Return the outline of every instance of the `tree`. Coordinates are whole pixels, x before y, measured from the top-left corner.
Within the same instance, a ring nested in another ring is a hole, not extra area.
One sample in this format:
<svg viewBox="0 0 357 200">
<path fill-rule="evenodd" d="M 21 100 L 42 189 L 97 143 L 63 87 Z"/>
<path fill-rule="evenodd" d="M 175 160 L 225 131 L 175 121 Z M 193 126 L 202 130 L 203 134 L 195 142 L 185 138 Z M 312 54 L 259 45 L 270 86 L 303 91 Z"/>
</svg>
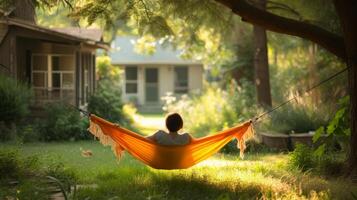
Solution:
<svg viewBox="0 0 357 200">
<path fill-rule="evenodd" d="M 311 41 L 319 45 L 338 57 L 346 63 L 348 67 L 348 82 L 350 97 L 351 133 L 351 137 L 350 141 L 351 145 L 348 162 L 349 166 L 349 173 L 353 174 L 357 173 L 357 70 L 357 27 L 355 24 L 357 20 L 357 1 L 353 0 L 333 0 L 342 29 L 342 35 L 334 33 L 309 22 L 289 18 L 260 9 L 251 4 L 246 0 L 189 0 L 185 1 L 169 0 L 160 0 L 152 1 L 146 0 L 126 1 L 118 0 L 114 1 L 110 0 L 100 0 L 96 1 L 91 1 L 83 7 L 81 14 L 91 22 L 100 17 L 111 23 L 120 18 L 128 18 L 128 16 L 134 16 L 141 32 L 146 32 L 148 31 L 157 35 L 170 32 L 170 26 L 165 19 L 179 18 L 183 21 L 193 23 L 192 27 L 202 24 L 206 25 L 212 22 L 217 26 L 220 26 L 219 21 L 223 21 L 227 18 L 222 8 L 228 8 L 235 14 L 241 17 L 243 21 L 259 26 L 271 31 L 300 37 Z M 37 0 L 34 2 L 57 2 L 56 0 Z M 77 2 L 73 0 L 61 0 L 67 5 L 72 5 L 68 2 Z M 200 21 L 197 19 L 204 19 Z"/>
<path fill-rule="evenodd" d="M 254 25 L 253 31 L 254 33 L 254 70 L 255 80 L 254 80 L 256 88 L 257 94 L 257 99 L 259 104 L 265 106 L 270 107 L 272 106 L 272 102 L 270 88 L 269 68 L 267 50 L 267 37 L 266 32 L 264 28 L 258 25 Z M 256 0 L 255 4 L 259 9 L 266 10 L 266 0 Z"/>
<path fill-rule="evenodd" d="M 351 109 L 350 107 L 351 125 L 351 130 L 350 149 L 348 161 L 348 173 L 352 175 L 357 173 L 357 93 L 356 95 L 357 87 L 357 27 L 355 24 L 357 20 L 357 2 L 353 0 L 335 0 L 333 1 L 342 26 L 342 36 L 336 34 L 314 25 L 307 22 L 303 22 L 288 18 L 283 17 L 257 8 L 250 4 L 244 0 L 215 0 L 232 10 L 232 12 L 240 16 L 242 20 L 255 25 L 259 25 L 271 31 L 296 36 L 309 40 L 321 46 L 340 58 L 345 61 L 348 67 L 348 80 Z"/>
</svg>

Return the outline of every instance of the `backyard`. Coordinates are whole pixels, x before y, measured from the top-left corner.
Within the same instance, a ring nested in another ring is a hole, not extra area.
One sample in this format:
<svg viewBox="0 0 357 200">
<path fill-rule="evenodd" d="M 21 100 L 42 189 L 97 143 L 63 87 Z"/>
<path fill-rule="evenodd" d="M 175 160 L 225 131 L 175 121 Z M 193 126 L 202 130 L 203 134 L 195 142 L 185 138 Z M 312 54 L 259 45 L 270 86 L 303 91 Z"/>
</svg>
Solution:
<svg viewBox="0 0 357 200">
<path fill-rule="evenodd" d="M 0 0 L 0 200 L 34 200 L 51 199 L 58 200 L 171 199 L 208 199 L 224 200 L 247 199 L 346 199 L 357 200 L 357 17 L 357 5 L 355 0 L 302 0 L 298 1 L 276 0 L 97 0 Z"/>
<path fill-rule="evenodd" d="M 18 149 L 22 156 L 38 156 L 42 167 L 54 166 L 62 163 L 64 168 L 74 172 L 79 179 L 75 181 L 79 188 L 76 193 L 76 199 L 356 199 L 357 185 L 345 179 L 337 177 L 324 177 L 308 172 L 302 172 L 298 169 L 288 168 L 288 153 L 248 153 L 243 160 L 237 155 L 218 154 L 192 168 L 184 170 L 155 170 L 140 163 L 127 154 L 120 160 L 116 159 L 110 148 L 104 147 L 97 141 L 85 141 L 81 142 L 63 142 L 18 144 L 2 144 L 0 150 L 9 149 Z M 29 187 L 28 180 L 23 180 L 15 187 L 6 187 L 2 186 L 0 196 L 5 199 L 15 194 L 20 199 L 34 199 L 29 197 L 33 195 L 36 187 L 36 183 Z M 143 122 L 164 120 L 157 115 L 142 116 Z M 92 151 L 92 156 L 85 156 L 82 151 Z M 156 127 L 151 127 L 146 133 L 154 131 Z"/>
</svg>

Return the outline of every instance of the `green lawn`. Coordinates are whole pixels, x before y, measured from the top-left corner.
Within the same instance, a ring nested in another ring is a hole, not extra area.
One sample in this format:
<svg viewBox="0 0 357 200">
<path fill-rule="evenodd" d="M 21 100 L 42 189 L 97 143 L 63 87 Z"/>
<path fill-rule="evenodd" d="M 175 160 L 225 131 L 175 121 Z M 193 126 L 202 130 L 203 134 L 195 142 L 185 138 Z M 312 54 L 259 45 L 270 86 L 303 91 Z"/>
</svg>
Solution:
<svg viewBox="0 0 357 200">
<path fill-rule="evenodd" d="M 139 163 L 127 154 L 118 162 L 109 148 L 104 147 L 94 140 L 85 142 L 43 143 L 24 144 L 19 146 L 11 144 L 1 144 L 0 149 L 9 149 L 19 148 L 24 155 L 39 155 L 44 166 L 60 162 L 64 163 L 65 167 L 71 168 L 79 174 L 79 185 L 95 185 L 95 187 L 79 189 L 77 199 L 207 199 L 326 199 L 353 199 L 352 191 L 357 195 L 357 185 L 346 180 L 335 178 L 328 179 L 290 169 L 286 167 L 287 154 L 261 154 L 247 155 L 244 161 L 234 155 L 226 155 L 218 154 L 196 166 L 185 170 L 156 170 Z M 90 157 L 82 157 L 81 150 L 91 150 L 94 155 Z"/>
</svg>

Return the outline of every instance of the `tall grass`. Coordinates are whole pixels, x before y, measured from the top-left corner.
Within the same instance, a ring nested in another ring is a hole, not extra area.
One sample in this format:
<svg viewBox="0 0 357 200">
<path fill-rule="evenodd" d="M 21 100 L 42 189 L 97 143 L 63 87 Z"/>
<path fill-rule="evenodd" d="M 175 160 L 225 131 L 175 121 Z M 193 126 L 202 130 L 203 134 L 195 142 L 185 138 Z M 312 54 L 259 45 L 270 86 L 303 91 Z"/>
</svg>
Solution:
<svg viewBox="0 0 357 200">
<path fill-rule="evenodd" d="M 290 103 L 286 104 L 268 115 L 267 117 L 263 119 L 262 123 L 259 128 L 265 131 L 269 131 L 281 133 L 306 133 L 310 131 L 314 131 L 324 124 L 325 126 L 332 115 L 332 109 L 327 106 L 321 106 L 317 107 L 307 100 L 302 97 L 298 97 L 298 98 Z"/>
</svg>

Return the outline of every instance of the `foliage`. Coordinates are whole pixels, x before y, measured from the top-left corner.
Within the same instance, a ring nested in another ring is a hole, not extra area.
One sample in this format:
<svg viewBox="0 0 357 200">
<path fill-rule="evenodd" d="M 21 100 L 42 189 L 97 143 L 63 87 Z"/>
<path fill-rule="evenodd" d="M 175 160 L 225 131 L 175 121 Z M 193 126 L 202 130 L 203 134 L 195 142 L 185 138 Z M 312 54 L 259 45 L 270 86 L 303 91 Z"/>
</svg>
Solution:
<svg viewBox="0 0 357 200">
<path fill-rule="evenodd" d="M 31 99 L 33 95 L 32 91 L 24 84 L 15 80 L 10 77 L 0 74 L 0 100 L 1 98 L 0 105 L 0 121 L 8 123 L 20 120 L 27 115 L 29 111 L 28 109 Z"/>
<path fill-rule="evenodd" d="M 342 170 L 343 166 L 343 159 L 341 159 L 341 155 L 337 155 L 333 153 L 318 155 L 314 149 L 303 144 L 298 143 L 295 148 L 294 151 L 289 154 L 289 159 L 288 163 L 291 168 L 296 168 L 303 171 L 312 171 L 316 173 L 324 175 L 331 176 L 341 175 Z"/>
<path fill-rule="evenodd" d="M 20 154 L 18 149 L 0 149 L 0 182 L 4 180 L 6 180 L 17 179 L 33 173 L 33 171 L 37 170 L 39 167 L 39 158 L 36 156 L 30 156 L 24 157 Z"/>
<path fill-rule="evenodd" d="M 81 117 L 79 112 L 71 107 L 63 103 L 53 103 L 47 105 L 45 109 L 46 116 L 43 120 L 39 125 L 40 133 L 40 139 L 46 141 L 60 141 L 71 140 L 71 141 L 75 140 L 88 139 L 90 134 L 88 134 L 86 129 L 88 124 Z"/>
<path fill-rule="evenodd" d="M 226 90 L 228 93 L 229 98 L 226 99 L 227 103 L 232 106 L 233 110 L 236 114 L 238 118 L 238 121 L 247 121 L 251 119 L 259 114 L 263 112 L 263 109 L 256 104 L 255 87 L 251 82 L 245 79 L 241 79 L 239 83 L 232 81 L 228 84 L 226 86 Z M 235 122 L 230 123 L 233 125 L 234 123 Z M 229 120 L 229 118 L 226 119 Z"/>
<path fill-rule="evenodd" d="M 121 74 L 120 68 L 112 65 L 110 57 L 106 56 L 98 56 L 96 59 L 96 63 L 97 77 L 99 80 L 98 84 L 100 84 L 102 80 L 108 80 L 112 81 L 113 87 L 117 87 L 120 86 L 121 81 L 120 77 L 121 78 L 120 74 Z"/>
<path fill-rule="evenodd" d="M 0 149 L 0 199 L 6 199 L 16 197 L 19 199 L 48 199 L 50 194 L 55 189 L 46 178 L 51 176 L 51 180 L 55 180 L 60 181 L 67 191 L 69 187 L 73 186 L 77 178 L 76 173 L 57 161 L 57 165 L 50 166 L 46 169 L 43 169 L 42 164 L 39 157 L 35 155 L 27 156 L 22 155 L 18 149 L 15 150 L 11 149 Z M 9 182 L 11 186 L 9 189 Z"/>
<path fill-rule="evenodd" d="M 70 198 L 75 198 L 76 190 L 76 186 L 78 179 L 77 173 L 72 169 L 67 167 L 62 163 L 55 163 L 57 164 L 50 165 L 45 172 L 47 176 L 46 177 L 51 180 L 55 182 L 56 184 L 60 189 L 65 198 L 65 200 L 67 200 Z"/>
<path fill-rule="evenodd" d="M 351 184 L 350 180 L 339 177 L 326 177 L 287 168 L 286 163 L 289 156 L 285 154 L 257 153 L 247 153 L 243 162 L 235 155 L 217 154 L 197 166 L 184 170 L 154 170 L 138 162 L 129 155 L 124 155 L 119 164 L 109 147 L 104 147 L 96 141 L 79 141 L 81 142 L 41 143 L 30 143 L 21 146 L 24 156 L 33 154 L 37 154 L 41 160 L 44 167 L 53 165 L 53 163 L 64 163 L 64 168 L 72 168 L 77 169 L 78 179 L 77 183 L 89 187 L 78 187 L 77 194 L 77 199 L 113 199 L 117 198 L 130 199 L 144 199 L 150 197 L 154 199 L 215 199 L 224 194 L 231 199 L 237 199 L 241 198 L 252 199 L 260 198 L 271 199 L 347 199 L 351 198 L 351 192 L 357 189 L 355 184 Z M 93 151 L 93 157 L 83 157 L 80 153 L 80 147 Z M 27 198 L 34 196 L 39 189 L 33 186 L 39 186 L 37 182 L 32 185 L 27 185 L 32 189 L 32 193 L 28 193 Z M 4 195 L 6 189 L 10 187 L 6 185 L 0 189 L 0 200 Z M 9 148 L 16 147 L 10 144 L 1 144 L 0 149 Z M 46 159 L 50 156 L 55 156 L 55 160 Z M 21 187 L 21 193 L 26 192 Z M 21 179 L 21 183 L 27 180 Z"/>
<path fill-rule="evenodd" d="M 294 150 L 291 154 L 290 152 L 289 162 L 290 166 L 297 167 L 297 168 L 303 170 L 301 171 L 306 171 L 315 167 L 315 163 L 316 165 L 314 158 L 313 149 L 303 144 L 297 143 Z"/>
<path fill-rule="evenodd" d="M 162 98 L 165 102 L 164 110 L 168 112 L 178 112 L 183 117 L 184 121 L 184 129 L 188 131 L 195 136 L 198 137 L 214 133 L 223 129 L 231 125 L 230 123 L 238 123 L 237 115 L 234 111 L 233 107 L 226 100 L 229 94 L 221 89 L 214 86 L 205 89 L 203 93 L 199 95 L 192 94 L 191 96 L 186 95 L 182 95 L 180 99 L 177 100 L 176 97 L 170 94 Z"/>
<path fill-rule="evenodd" d="M 307 133 L 315 130 L 322 125 L 326 124 L 329 118 L 328 108 L 323 106 L 317 107 L 307 102 L 304 102 L 302 98 L 299 98 L 294 102 L 289 103 L 269 114 L 271 116 L 261 123 L 260 129 L 270 131 L 281 133 Z"/>
<path fill-rule="evenodd" d="M 226 44 L 223 42 L 228 32 L 225 28 L 230 27 L 231 15 L 229 11 L 223 6 L 212 1 L 199 1 L 195 0 L 182 2 L 180 1 L 153 1 L 149 0 L 135 1 L 124 1 L 118 0 L 109 2 L 106 0 L 93 2 L 89 0 L 79 2 L 71 1 L 74 8 L 71 16 L 77 19 L 85 19 L 89 25 L 94 23 L 101 24 L 115 36 L 118 31 L 122 32 L 129 29 L 125 34 L 131 34 L 143 36 L 143 40 L 150 38 L 160 39 L 161 43 L 174 43 L 174 46 L 183 50 L 182 57 L 195 59 L 214 65 L 220 65 L 234 57 Z M 140 42 L 138 46 L 144 47 L 149 45 L 149 48 L 140 48 L 139 52 L 152 53 L 156 50 L 152 46 L 152 40 L 147 40 L 147 45 Z M 190 11 L 190 15 L 186 14 Z"/>
<path fill-rule="evenodd" d="M 108 120 L 113 122 L 120 123 L 124 121 L 124 117 L 122 109 L 123 105 L 121 98 L 121 92 L 120 88 L 117 88 L 113 87 L 111 82 L 106 80 L 104 80 L 99 83 L 97 88 L 95 92 L 90 98 L 88 106 L 88 111 L 91 113 L 95 114 Z"/>
<path fill-rule="evenodd" d="M 163 110 L 167 112 L 178 112 L 184 118 L 184 129 L 194 136 L 199 137 L 215 133 L 251 119 L 256 115 L 261 112 L 261 109 L 252 104 L 254 97 L 254 90 L 250 90 L 249 87 L 255 87 L 246 82 L 242 81 L 242 86 L 238 86 L 233 80 L 227 87 L 225 91 L 214 85 L 206 85 L 205 89 L 202 93 L 198 94 L 183 95 L 179 98 L 170 93 L 166 96 L 162 98 L 165 103 Z M 222 152 L 229 153 L 237 152 L 239 151 L 236 146 L 236 141 L 233 141 L 224 147 Z"/>
<path fill-rule="evenodd" d="M 8 141 L 13 139 L 16 137 L 17 129 L 16 131 L 16 127 L 13 123 L 11 127 L 9 127 L 9 125 L 2 121 L 0 121 L 0 126 L 1 132 L 0 137 L 0 141 Z"/>
<path fill-rule="evenodd" d="M 344 96 L 346 97 L 341 98 L 339 102 L 339 108 L 336 112 L 333 118 L 326 127 L 324 126 L 320 127 L 316 132 L 313 138 L 313 142 L 315 143 L 319 142 L 322 143 L 316 151 L 317 155 L 322 155 L 326 153 L 330 153 L 337 150 L 341 148 L 345 152 L 347 151 L 349 143 L 349 139 L 351 134 L 350 126 L 349 103 L 350 103 L 349 96 Z"/>
<path fill-rule="evenodd" d="M 5 11 L 7 11 L 14 5 L 15 1 L 16 0 L 4 0 L 0 1 L 0 7 L 1 11 L 7 12 Z"/>
<path fill-rule="evenodd" d="M 303 170 L 312 170 L 323 174 L 330 175 L 339 175 L 343 166 L 343 162 L 344 157 L 343 153 L 346 153 L 348 145 L 348 140 L 350 136 L 350 132 L 349 123 L 350 121 L 348 112 L 349 106 L 349 96 L 340 99 L 339 106 L 341 107 L 337 111 L 333 118 L 326 127 L 322 126 L 316 131 L 313 137 L 313 142 L 320 145 L 313 148 L 298 144 L 293 152 L 290 156 L 290 164 Z M 341 153 L 336 156 L 336 152 L 342 148 L 342 155 Z"/>
<path fill-rule="evenodd" d="M 17 132 L 17 136 L 20 141 L 24 143 L 39 141 L 41 138 L 39 131 L 40 132 L 39 124 L 42 122 L 40 120 L 36 120 L 30 124 L 26 124 L 21 126 L 20 128 Z"/>
<path fill-rule="evenodd" d="M 18 152 L 13 150 L 14 151 L 7 150 L 4 150 L 0 151 L 0 171 L 1 177 L 0 175 L 0 180 L 6 178 L 15 177 L 21 174 L 20 163 Z"/>
<path fill-rule="evenodd" d="M 109 57 L 97 57 L 97 73 L 99 79 L 97 83 L 97 87 L 95 92 L 90 98 L 88 106 L 88 112 L 92 113 L 102 117 L 108 120 L 125 126 L 130 124 L 128 118 L 123 111 L 122 93 L 121 88 L 120 76 L 120 72 L 119 68 L 112 65 Z"/>
</svg>

